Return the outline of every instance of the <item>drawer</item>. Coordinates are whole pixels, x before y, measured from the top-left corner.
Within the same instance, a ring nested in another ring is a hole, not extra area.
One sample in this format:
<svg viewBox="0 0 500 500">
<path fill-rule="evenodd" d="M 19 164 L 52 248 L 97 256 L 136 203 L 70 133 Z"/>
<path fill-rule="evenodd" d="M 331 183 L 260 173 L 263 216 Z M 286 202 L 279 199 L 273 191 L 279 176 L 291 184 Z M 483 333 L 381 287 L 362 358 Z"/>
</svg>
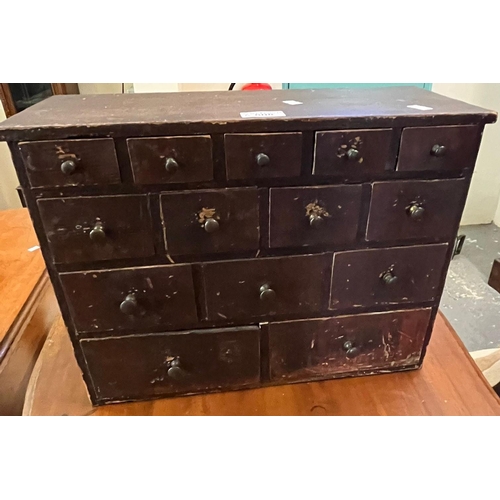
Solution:
<svg viewBox="0 0 500 500">
<path fill-rule="evenodd" d="M 271 188 L 270 193 L 270 210 L 269 243 L 270 248 L 344 244 L 356 241 L 361 207 L 362 185 L 347 186 L 308 187 L 292 188 Z"/>
<path fill-rule="evenodd" d="M 148 199 L 147 195 L 127 195 L 125 196 L 109 196 L 41 199 L 37 201 L 42 221 L 52 254 L 55 263 L 65 263 L 145 257 L 151 256 L 155 253 Z"/>
<path fill-rule="evenodd" d="M 288 314 L 296 316 L 327 310 L 329 284 L 331 273 L 332 254 L 319 254 L 316 255 L 240 260 L 206 263 L 201 265 L 203 276 L 208 320 L 242 320 Z"/>
<path fill-rule="evenodd" d="M 227 178 L 231 180 L 248 179 L 297 177 L 301 174 L 302 152 L 302 133 L 292 133 L 250 134 L 225 134 L 225 153 Z"/>
<path fill-rule="evenodd" d="M 466 125 L 464 126 L 449 126 L 405 128 L 402 133 L 397 166 L 397 170 L 401 171 L 442 170 L 458 170 L 474 167 L 481 139 L 481 127 L 474 125 Z"/>
<path fill-rule="evenodd" d="M 28 178 L 32 187 L 69 186 L 76 186 L 114 184 L 120 183 L 120 173 L 113 139 L 107 138 L 100 139 L 87 139 L 52 141 L 20 142 L 19 148 L 25 164 Z"/>
<path fill-rule="evenodd" d="M 183 183 L 209 181 L 213 179 L 212 140 L 210 136 L 181 136 L 177 137 L 135 138 L 126 139 L 135 183 L 140 184 L 158 184 Z"/>
<path fill-rule="evenodd" d="M 373 184 L 371 201 L 366 234 L 366 241 L 399 241 L 423 238 L 447 239 L 454 237 L 468 187 L 468 182 L 463 179 L 453 180 L 419 181 L 379 182 Z"/>
<path fill-rule="evenodd" d="M 417 365 L 420 360 L 425 335 L 430 321 L 431 308 L 412 310 L 365 314 L 327 318 L 282 322 L 268 324 L 270 378 L 274 381 L 287 381 L 309 380 L 313 378 L 327 378 L 336 374 Z"/>
<path fill-rule="evenodd" d="M 435 300 L 438 296 L 439 289 L 445 268 L 448 244 L 437 244 L 406 247 L 360 250 L 334 253 L 330 303 L 330 309 L 334 310 L 381 305 L 425 302 Z"/>
<path fill-rule="evenodd" d="M 60 278 L 71 312 L 76 330 L 80 332 L 111 331 L 129 330 L 134 331 L 143 331 L 148 329 L 174 327 L 190 327 L 197 322 L 197 315 L 191 267 L 191 265 L 174 265 L 119 269 L 114 270 L 61 273 Z"/>
<path fill-rule="evenodd" d="M 80 344 L 99 401 L 141 399 L 157 396 L 204 392 L 225 389 L 233 389 L 258 384 L 260 379 L 259 340 L 259 327 L 245 327 L 243 328 L 139 335 L 113 338 L 80 340 Z"/>
<path fill-rule="evenodd" d="M 317 132 L 316 137 L 314 159 L 313 174 L 326 176 L 331 175 L 346 175 L 367 174 L 375 172 L 382 172 L 388 169 L 394 169 L 396 159 L 395 154 L 391 154 L 392 129 L 366 129 L 362 130 L 348 130 Z"/>
<path fill-rule="evenodd" d="M 231 189 L 190 191 L 162 194 L 161 199 L 162 214 L 165 231 L 165 241 L 168 253 L 172 255 L 205 254 L 257 250 L 259 246 L 260 233 L 259 210 L 259 194 L 257 189 L 249 188 Z"/>
</svg>

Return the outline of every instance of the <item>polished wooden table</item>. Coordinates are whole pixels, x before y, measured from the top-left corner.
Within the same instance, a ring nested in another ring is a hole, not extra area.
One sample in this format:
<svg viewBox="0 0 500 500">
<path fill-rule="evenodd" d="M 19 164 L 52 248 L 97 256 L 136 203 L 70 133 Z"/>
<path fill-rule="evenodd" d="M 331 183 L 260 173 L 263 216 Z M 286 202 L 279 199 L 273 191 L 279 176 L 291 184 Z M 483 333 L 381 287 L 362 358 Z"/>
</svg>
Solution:
<svg viewBox="0 0 500 500">
<path fill-rule="evenodd" d="M 146 402 L 117 404 L 96 408 L 92 407 L 74 357 L 70 340 L 61 319 L 55 323 L 35 367 L 28 389 L 23 414 L 28 415 L 213 415 L 500 415 L 500 400 L 488 384 L 456 334 L 443 316 L 439 315 L 437 319 L 426 359 L 421 370 L 417 371 L 329 381 L 297 384 L 216 394 L 155 400 Z"/>
</svg>

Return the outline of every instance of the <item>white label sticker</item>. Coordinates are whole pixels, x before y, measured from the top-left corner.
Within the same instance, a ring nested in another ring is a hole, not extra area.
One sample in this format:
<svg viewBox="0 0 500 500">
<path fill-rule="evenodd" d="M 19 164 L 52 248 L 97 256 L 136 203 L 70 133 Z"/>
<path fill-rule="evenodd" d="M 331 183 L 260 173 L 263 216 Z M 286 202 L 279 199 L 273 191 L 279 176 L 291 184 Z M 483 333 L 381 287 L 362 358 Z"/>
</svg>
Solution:
<svg viewBox="0 0 500 500">
<path fill-rule="evenodd" d="M 286 100 L 281 102 L 283 102 L 283 103 L 294 106 L 295 105 L 299 105 L 303 104 L 303 102 L 292 100 Z"/>
<path fill-rule="evenodd" d="M 409 105 L 406 107 L 422 111 L 432 110 L 433 108 L 425 106 L 419 105 Z"/>
<path fill-rule="evenodd" d="M 256 111 L 254 112 L 241 112 L 240 115 L 243 118 L 258 118 L 279 117 L 283 117 L 287 115 L 282 111 Z"/>
<path fill-rule="evenodd" d="M 30 252 L 32 252 L 39 249 L 40 247 L 38 246 L 34 246 L 30 248 L 27 250 Z"/>
</svg>

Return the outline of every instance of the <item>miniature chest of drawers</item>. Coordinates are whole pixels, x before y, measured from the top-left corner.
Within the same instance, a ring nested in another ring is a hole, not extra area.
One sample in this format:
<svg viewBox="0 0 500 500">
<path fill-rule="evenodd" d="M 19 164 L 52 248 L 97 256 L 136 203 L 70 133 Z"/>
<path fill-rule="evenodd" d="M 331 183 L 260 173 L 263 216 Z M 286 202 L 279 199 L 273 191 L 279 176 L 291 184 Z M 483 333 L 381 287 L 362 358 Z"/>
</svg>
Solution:
<svg viewBox="0 0 500 500">
<path fill-rule="evenodd" d="M 235 389 L 415 369 L 421 365 L 433 325 L 485 123 L 495 122 L 497 114 L 414 87 L 386 89 L 67 96 L 51 97 L 0 124 L 0 139 L 8 141 L 23 191 L 79 365 L 94 404 Z"/>
</svg>

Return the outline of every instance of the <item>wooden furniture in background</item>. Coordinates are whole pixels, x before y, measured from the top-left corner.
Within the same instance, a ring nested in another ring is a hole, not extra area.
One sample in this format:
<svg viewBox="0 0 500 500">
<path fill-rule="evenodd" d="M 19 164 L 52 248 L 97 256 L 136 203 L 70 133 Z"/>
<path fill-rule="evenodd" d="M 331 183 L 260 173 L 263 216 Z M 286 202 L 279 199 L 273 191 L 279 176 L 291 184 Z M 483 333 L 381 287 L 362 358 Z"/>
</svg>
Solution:
<svg viewBox="0 0 500 500">
<path fill-rule="evenodd" d="M 57 304 L 27 209 L 0 211 L 0 415 L 21 415 L 25 392 L 32 369 L 55 317 L 60 313 Z"/>
<path fill-rule="evenodd" d="M 490 286 L 498 292 L 500 293 L 500 259 L 495 259 L 493 263 L 491 271 L 488 282 L 489 286 Z"/>
</svg>

